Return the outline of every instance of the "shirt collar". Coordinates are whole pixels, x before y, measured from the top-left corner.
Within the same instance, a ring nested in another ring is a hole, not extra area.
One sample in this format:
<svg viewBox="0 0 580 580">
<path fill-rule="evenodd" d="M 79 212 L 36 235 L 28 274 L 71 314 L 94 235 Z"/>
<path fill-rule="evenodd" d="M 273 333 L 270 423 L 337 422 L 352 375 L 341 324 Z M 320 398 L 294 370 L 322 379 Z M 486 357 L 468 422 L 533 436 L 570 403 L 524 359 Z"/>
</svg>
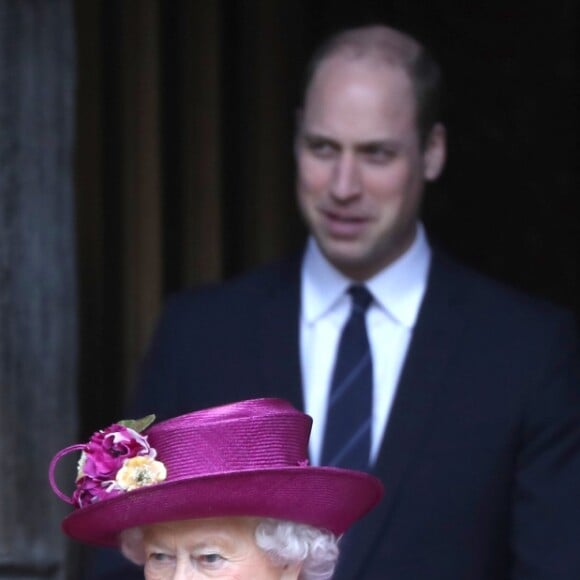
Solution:
<svg viewBox="0 0 580 580">
<path fill-rule="evenodd" d="M 409 249 L 394 262 L 365 282 L 375 298 L 377 305 L 389 316 L 402 325 L 412 328 L 415 324 L 426 287 L 431 253 L 423 225 L 419 223 L 416 236 Z M 314 239 L 309 237 L 302 267 L 302 313 L 307 323 L 312 323 L 329 312 L 343 296 L 346 290 L 353 282 L 334 267 L 323 255 Z"/>
</svg>

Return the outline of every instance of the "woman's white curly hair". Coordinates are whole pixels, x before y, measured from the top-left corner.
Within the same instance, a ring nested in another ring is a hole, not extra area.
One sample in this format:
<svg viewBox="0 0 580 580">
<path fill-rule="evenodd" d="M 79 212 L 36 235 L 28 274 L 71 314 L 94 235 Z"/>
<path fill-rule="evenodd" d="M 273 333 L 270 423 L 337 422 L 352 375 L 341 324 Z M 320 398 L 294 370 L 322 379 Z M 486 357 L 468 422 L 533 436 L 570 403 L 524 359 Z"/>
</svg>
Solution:
<svg viewBox="0 0 580 580">
<path fill-rule="evenodd" d="M 289 564 L 302 563 L 302 567 L 299 580 L 326 580 L 332 577 L 339 556 L 338 538 L 330 532 L 302 524 L 272 519 L 264 519 L 258 525 L 255 532 L 256 544 L 274 561 L 281 564 Z"/>
<path fill-rule="evenodd" d="M 258 524 L 255 531 L 255 538 L 257 546 L 267 554 L 273 562 L 283 565 L 303 564 L 299 576 L 299 580 L 329 580 L 332 576 L 339 556 L 338 538 L 330 532 L 302 524 L 274 519 L 261 519 Z M 143 532 L 139 527 L 123 531 L 120 537 L 120 547 L 122 552 L 128 559 L 137 564 L 143 565 L 145 561 L 145 554 L 143 544 Z"/>
</svg>

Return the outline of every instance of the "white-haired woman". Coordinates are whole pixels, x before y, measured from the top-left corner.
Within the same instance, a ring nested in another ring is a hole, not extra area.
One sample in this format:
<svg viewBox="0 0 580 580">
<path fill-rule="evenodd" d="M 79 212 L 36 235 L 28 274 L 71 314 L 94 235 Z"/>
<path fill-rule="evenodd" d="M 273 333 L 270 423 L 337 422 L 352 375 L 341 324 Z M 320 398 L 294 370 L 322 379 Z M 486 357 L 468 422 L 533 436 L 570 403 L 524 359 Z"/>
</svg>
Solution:
<svg viewBox="0 0 580 580">
<path fill-rule="evenodd" d="M 151 426 L 149 422 L 120 422 L 94 434 L 87 444 L 71 446 L 58 453 L 51 463 L 49 475 L 55 494 L 77 507 L 63 522 L 63 531 L 74 539 L 93 545 L 116 546 L 130 560 L 143 566 L 146 580 L 188 580 L 206 578 L 235 578 L 241 580 L 322 580 L 331 578 L 338 556 L 338 538 L 356 521 L 376 505 L 382 496 L 382 485 L 377 479 L 365 473 L 335 468 L 309 466 L 306 458 L 311 419 L 281 399 L 255 399 L 191 413 Z M 81 450 L 75 491 L 70 499 L 56 485 L 54 475 L 56 464 L 62 456 L 76 450 Z"/>
</svg>

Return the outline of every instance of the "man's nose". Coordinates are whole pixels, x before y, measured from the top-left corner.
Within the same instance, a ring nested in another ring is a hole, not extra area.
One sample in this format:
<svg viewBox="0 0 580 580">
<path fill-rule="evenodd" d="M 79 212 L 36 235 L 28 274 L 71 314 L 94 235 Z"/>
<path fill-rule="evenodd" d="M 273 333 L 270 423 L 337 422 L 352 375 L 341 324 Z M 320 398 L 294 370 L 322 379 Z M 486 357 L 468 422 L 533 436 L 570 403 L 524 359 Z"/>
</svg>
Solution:
<svg viewBox="0 0 580 580">
<path fill-rule="evenodd" d="M 361 183 L 360 172 L 355 156 L 349 153 L 344 153 L 337 159 L 333 173 L 331 187 L 331 193 L 337 200 L 346 201 L 360 194 L 362 189 Z"/>
</svg>

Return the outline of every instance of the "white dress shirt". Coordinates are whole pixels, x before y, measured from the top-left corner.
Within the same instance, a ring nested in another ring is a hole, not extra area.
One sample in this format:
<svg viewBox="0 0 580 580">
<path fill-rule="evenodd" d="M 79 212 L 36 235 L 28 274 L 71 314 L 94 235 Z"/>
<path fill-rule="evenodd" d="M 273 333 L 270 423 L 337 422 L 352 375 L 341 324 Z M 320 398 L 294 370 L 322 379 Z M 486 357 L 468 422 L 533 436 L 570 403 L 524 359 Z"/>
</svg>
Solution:
<svg viewBox="0 0 580 580">
<path fill-rule="evenodd" d="M 378 455 L 398 382 L 426 287 L 431 254 L 423 227 L 419 225 L 414 242 L 404 254 L 388 267 L 364 283 L 375 298 L 367 313 L 367 328 L 373 360 L 373 407 L 370 460 L 373 464 Z M 302 266 L 301 296 L 300 354 L 304 392 L 305 410 L 314 420 L 310 443 L 311 462 L 318 466 L 322 449 L 326 418 L 327 403 L 335 357 L 342 328 L 350 313 L 351 301 L 345 290 L 353 283 L 329 263 L 320 251 L 314 239 L 310 237 Z"/>
</svg>

